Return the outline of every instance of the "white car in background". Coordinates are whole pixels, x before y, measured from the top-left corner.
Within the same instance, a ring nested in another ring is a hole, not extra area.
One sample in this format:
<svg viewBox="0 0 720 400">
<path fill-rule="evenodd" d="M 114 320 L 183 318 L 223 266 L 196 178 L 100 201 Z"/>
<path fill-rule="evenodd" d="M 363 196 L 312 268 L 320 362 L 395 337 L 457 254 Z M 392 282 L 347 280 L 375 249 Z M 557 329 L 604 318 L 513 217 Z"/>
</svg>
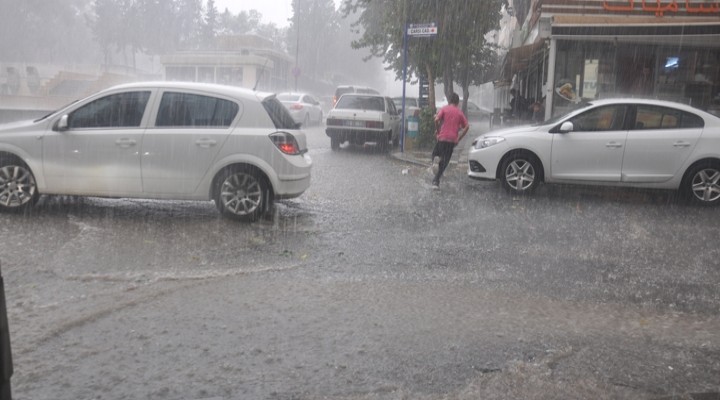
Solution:
<svg viewBox="0 0 720 400">
<path fill-rule="evenodd" d="M 274 96 L 235 87 L 197 83 L 153 82 L 122 85 L 102 91 L 37 120 L 0 126 L 0 211 L 19 211 L 32 206 L 41 194 L 185 200 L 213 200 L 223 216 L 251 222 L 266 213 L 274 200 L 300 196 L 309 186 L 312 161 L 307 153 L 305 134 L 299 130 L 286 109 Z"/>
<path fill-rule="evenodd" d="M 333 109 L 329 112 L 326 124 L 326 134 L 331 140 L 331 146 L 332 150 L 338 150 L 341 144 L 347 141 L 356 145 L 362 145 L 367 142 L 375 142 L 380 149 L 386 149 L 390 141 L 395 145 L 399 144 L 400 126 L 400 116 L 391 98 L 372 94 L 359 94 L 349 93 L 341 96 Z"/>
<path fill-rule="evenodd" d="M 304 93 L 295 93 L 289 92 L 287 93 L 280 93 L 276 96 L 289 111 L 296 123 L 301 124 L 302 127 L 307 127 L 312 124 L 317 125 L 321 125 L 323 120 L 323 110 L 320 101 L 310 94 Z"/>
<path fill-rule="evenodd" d="M 720 204 L 720 118 L 687 105 L 666 101 L 622 98 L 593 101 L 568 114 L 533 126 L 529 125 L 487 133 L 475 139 L 469 151 L 468 162 L 468 174 L 470 178 L 499 180 L 509 192 L 520 195 L 532 192 L 541 182 L 601 185 L 679 190 L 695 203 L 708 206 Z"/>
</svg>

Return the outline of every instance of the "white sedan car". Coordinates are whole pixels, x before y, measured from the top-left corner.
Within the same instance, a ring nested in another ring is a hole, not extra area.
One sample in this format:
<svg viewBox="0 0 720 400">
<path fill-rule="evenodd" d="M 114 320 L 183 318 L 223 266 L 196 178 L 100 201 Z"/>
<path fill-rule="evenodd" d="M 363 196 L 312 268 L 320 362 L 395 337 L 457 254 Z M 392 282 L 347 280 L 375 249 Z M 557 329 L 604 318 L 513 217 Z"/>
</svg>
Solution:
<svg viewBox="0 0 720 400">
<path fill-rule="evenodd" d="M 362 145 L 367 142 L 375 142 L 381 149 L 385 149 L 390 141 L 395 145 L 399 144 L 400 126 L 400 116 L 391 98 L 372 94 L 357 94 L 349 93 L 341 96 L 333 109 L 329 112 L 326 123 L 326 134 L 331 140 L 331 148 L 336 151 L 344 141 L 349 141 L 353 144 Z"/>
<path fill-rule="evenodd" d="M 515 194 L 530 193 L 541 182 L 604 185 L 678 190 L 699 205 L 717 205 L 720 201 L 720 118 L 687 105 L 665 101 L 637 99 L 606 99 L 592 102 L 564 116 L 532 126 L 522 126 L 488 133 L 475 139 L 469 151 L 468 174 L 470 178 L 500 180 L 505 188 Z"/>
<path fill-rule="evenodd" d="M 302 127 L 308 127 L 310 124 L 321 125 L 323 120 L 323 112 L 321 104 L 316 98 L 309 94 L 305 93 L 278 93 L 277 98 L 287 107 L 295 122 L 301 124 Z"/>
<path fill-rule="evenodd" d="M 0 126 L 0 211 L 23 210 L 33 205 L 41 194 L 189 200 L 213 200 L 222 215 L 235 219 L 253 221 L 268 211 L 273 200 L 300 196 L 309 186 L 312 161 L 307 154 L 305 133 L 298 130 L 287 110 L 274 96 L 234 87 L 195 83 L 158 82 L 127 84 L 108 89 L 77 102 L 38 120 Z"/>
</svg>

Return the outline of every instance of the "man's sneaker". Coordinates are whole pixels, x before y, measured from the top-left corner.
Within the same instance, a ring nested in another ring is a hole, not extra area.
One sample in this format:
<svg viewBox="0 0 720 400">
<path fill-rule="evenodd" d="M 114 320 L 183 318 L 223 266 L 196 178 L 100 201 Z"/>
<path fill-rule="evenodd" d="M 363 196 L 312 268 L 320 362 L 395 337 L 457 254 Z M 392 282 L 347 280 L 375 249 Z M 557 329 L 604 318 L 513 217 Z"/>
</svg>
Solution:
<svg viewBox="0 0 720 400">
<path fill-rule="evenodd" d="M 439 171 L 440 156 L 435 156 L 433 159 L 432 163 L 431 170 L 434 175 L 437 175 Z"/>
<path fill-rule="evenodd" d="M 432 189 L 435 190 L 439 190 L 439 182 L 435 181 L 433 181 L 432 184 Z"/>
</svg>

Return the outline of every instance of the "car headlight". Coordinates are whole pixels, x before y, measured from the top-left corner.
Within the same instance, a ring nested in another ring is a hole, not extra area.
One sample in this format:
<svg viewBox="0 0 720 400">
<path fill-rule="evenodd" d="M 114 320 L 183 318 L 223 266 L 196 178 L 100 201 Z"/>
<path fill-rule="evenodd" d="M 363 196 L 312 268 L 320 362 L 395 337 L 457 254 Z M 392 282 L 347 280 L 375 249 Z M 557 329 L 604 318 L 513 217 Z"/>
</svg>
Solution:
<svg viewBox="0 0 720 400">
<path fill-rule="evenodd" d="M 495 145 L 504 141 L 505 141 L 505 137 L 494 137 L 490 136 L 488 137 L 478 137 L 473 144 L 474 148 L 479 149 L 486 148 Z"/>
</svg>

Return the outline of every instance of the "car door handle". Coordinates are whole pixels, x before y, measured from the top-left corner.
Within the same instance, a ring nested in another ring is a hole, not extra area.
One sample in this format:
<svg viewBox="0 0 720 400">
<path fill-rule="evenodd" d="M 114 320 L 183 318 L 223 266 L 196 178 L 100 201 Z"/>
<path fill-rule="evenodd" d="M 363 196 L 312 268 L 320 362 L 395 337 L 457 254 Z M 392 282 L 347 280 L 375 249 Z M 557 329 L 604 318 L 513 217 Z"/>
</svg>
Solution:
<svg viewBox="0 0 720 400">
<path fill-rule="evenodd" d="M 683 142 L 679 141 L 680 142 L 675 142 L 673 145 L 673 147 L 690 147 L 691 144 L 687 142 Z"/>
<path fill-rule="evenodd" d="M 209 148 L 215 146 L 217 142 L 215 140 L 211 139 L 203 138 L 205 139 L 200 139 L 195 142 L 197 146 L 204 148 Z"/>
<path fill-rule="evenodd" d="M 608 142 L 610 143 L 606 143 L 606 147 L 611 148 L 621 148 L 623 145 L 621 143 L 613 142 Z"/>
<path fill-rule="evenodd" d="M 126 138 L 123 138 L 116 140 L 115 144 L 120 147 L 124 148 L 128 148 L 136 145 L 136 141 L 133 139 Z"/>
</svg>

